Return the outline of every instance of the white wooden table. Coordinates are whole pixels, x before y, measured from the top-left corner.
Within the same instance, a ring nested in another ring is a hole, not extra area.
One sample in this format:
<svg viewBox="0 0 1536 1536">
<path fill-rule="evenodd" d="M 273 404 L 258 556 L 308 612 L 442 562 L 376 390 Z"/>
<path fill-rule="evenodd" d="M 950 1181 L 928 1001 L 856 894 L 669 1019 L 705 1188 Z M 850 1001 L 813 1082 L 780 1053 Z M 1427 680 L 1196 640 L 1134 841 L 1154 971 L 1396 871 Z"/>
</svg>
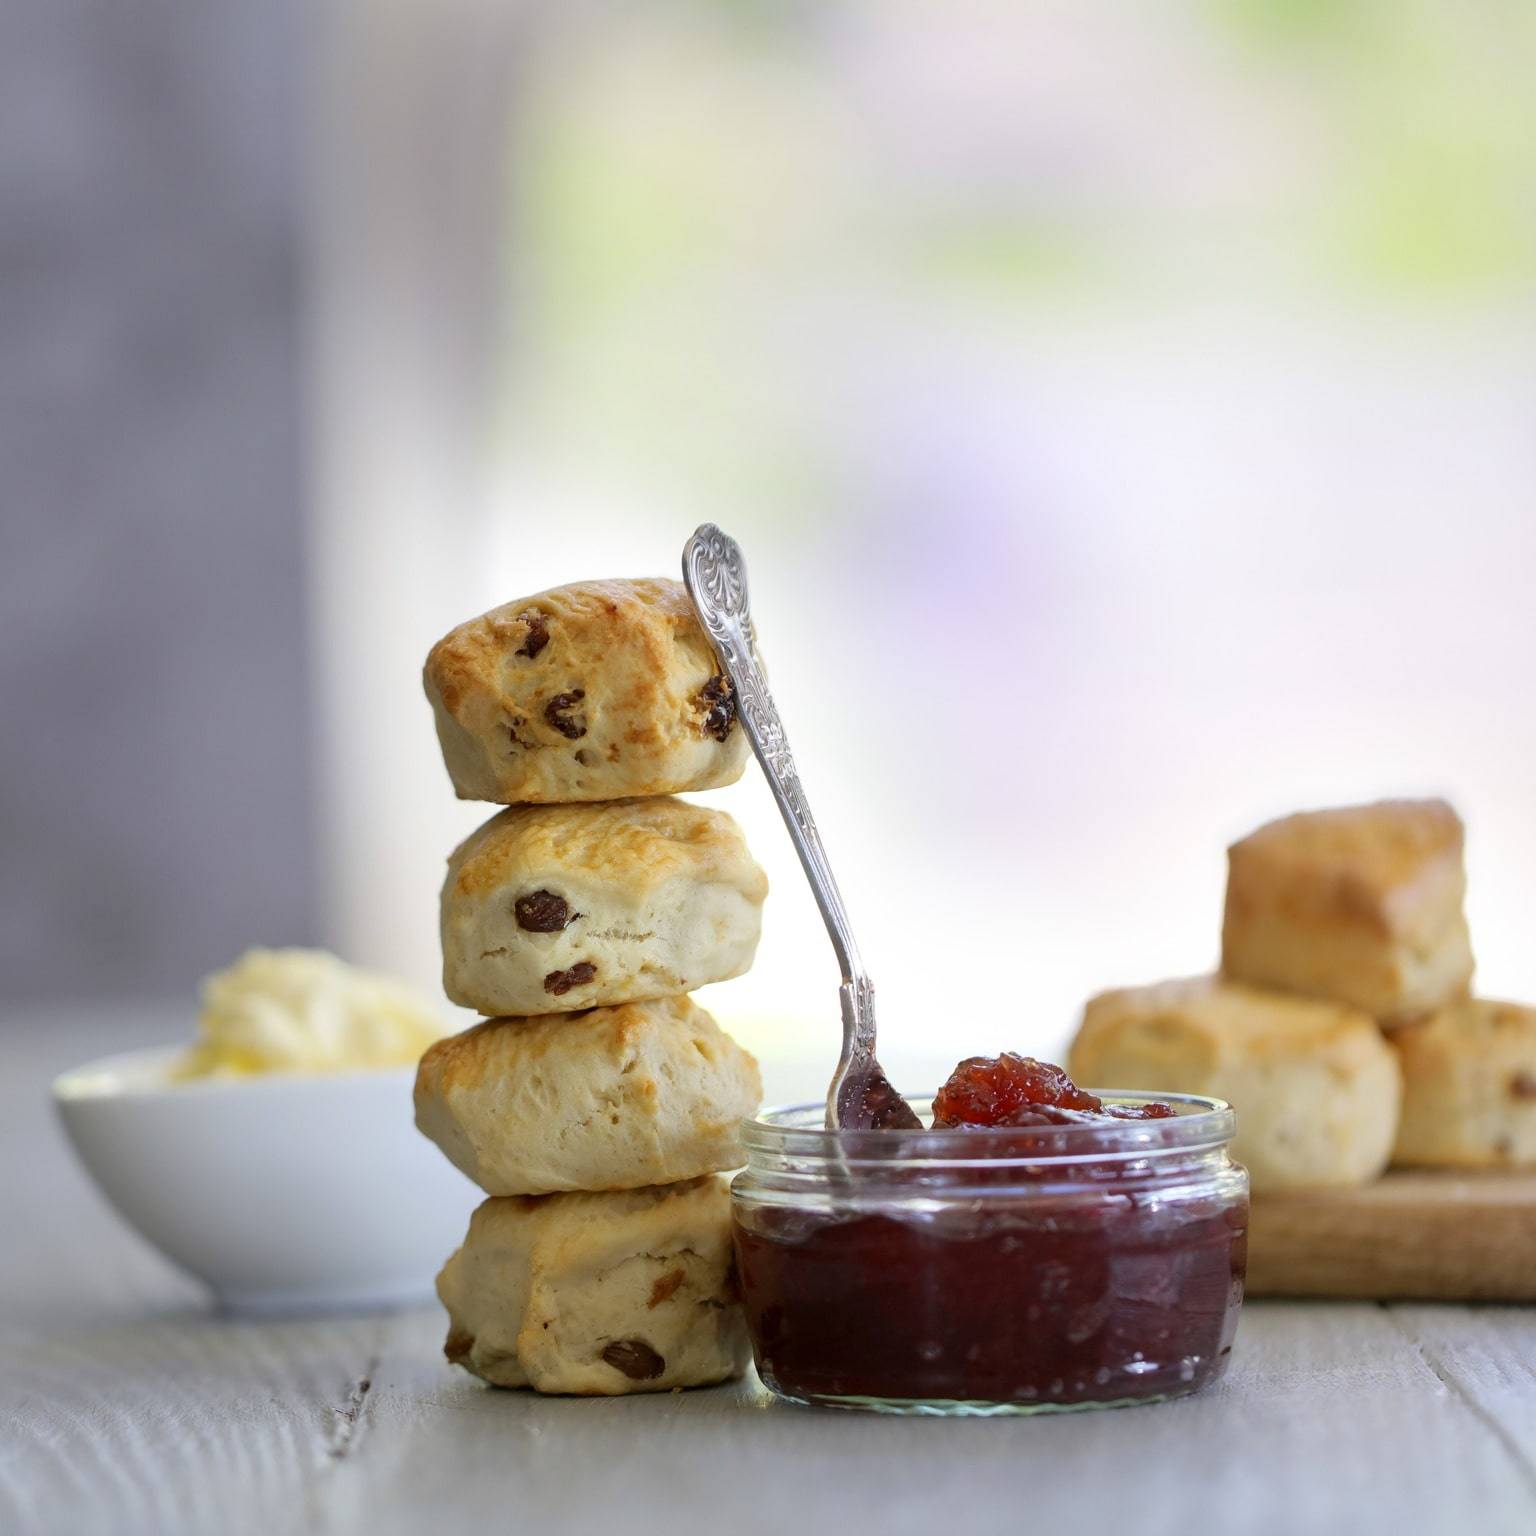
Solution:
<svg viewBox="0 0 1536 1536">
<path fill-rule="evenodd" d="M 1250 1304 L 1226 1381 L 1205 1395 L 1178 1404 L 1044 1419 L 948 1421 L 881 1418 L 776 1405 L 758 1385 L 627 1400 L 552 1400 L 486 1389 L 441 1360 L 442 1319 L 433 1311 L 277 1324 L 226 1321 L 210 1313 L 200 1292 L 120 1226 L 73 1163 L 45 1100 L 50 1075 L 102 1051 L 154 1040 L 166 1032 L 130 1018 L 90 1021 L 63 1014 L 0 1022 L 0 1533 L 234 1536 L 238 1533 L 455 1531 L 792 1532 L 876 1533 L 1080 1529 L 1084 1519 L 1143 1536 L 1364 1533 L 1536 1534 L 1536 1309 L 1352 1304 Z"/>
</svg>

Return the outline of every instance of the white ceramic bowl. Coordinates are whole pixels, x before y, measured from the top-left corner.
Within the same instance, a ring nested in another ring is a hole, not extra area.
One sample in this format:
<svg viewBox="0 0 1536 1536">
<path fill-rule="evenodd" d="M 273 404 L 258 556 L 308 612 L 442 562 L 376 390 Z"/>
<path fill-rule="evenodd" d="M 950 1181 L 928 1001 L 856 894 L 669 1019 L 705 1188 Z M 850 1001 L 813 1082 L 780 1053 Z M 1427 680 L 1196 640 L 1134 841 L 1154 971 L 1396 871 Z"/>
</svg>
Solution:
<svg viewBox="0 0 1536 1536">
<path fill-rule="evenodd" d="M 403 1305 L 431 1298 L 435 1273 L 464 1236 L 471 1212 L 483 1195 L 414 1128 L 411 1101 L 413 1067 L 323 1076 L 171 1082 L 166 1071 L 179 1049 L 163 1048 L 107 1057 L 62 1075 L 53 1083 L 56 1106 L 79 1157 L 119 1214 L 170 1259 L 209 1285 L 225 1308 L 248 1313 L 277 1314 Z"/>
</svg>

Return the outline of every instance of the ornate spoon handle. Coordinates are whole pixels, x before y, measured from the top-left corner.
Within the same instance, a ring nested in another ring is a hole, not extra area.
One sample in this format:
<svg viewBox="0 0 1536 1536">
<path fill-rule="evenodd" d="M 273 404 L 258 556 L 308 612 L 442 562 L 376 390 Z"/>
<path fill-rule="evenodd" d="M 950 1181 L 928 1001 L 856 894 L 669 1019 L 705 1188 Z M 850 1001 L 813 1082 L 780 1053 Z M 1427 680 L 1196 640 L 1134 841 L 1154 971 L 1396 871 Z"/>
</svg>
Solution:
<svg viewBox="0 0 1536 1536">
<path fill-rule="evenodd" d="M 841 969 L 842 1052 L 827 1096 L 828 1129 L 893 1125 L 916 1126 L 921 1123 L 890 1086 L 875 1060 L 874 994 L 851 931 L 847 913 L 804 791 L 781 718 L 763 675 L 751 615 L 745 562 L 738 544 L 714 524 L 704 524 L 690 538 L 683 553 L 683 573 L 689 595 L 737 700 L 738 718 L 765 773 L 825 923 Z"/>
</svg>

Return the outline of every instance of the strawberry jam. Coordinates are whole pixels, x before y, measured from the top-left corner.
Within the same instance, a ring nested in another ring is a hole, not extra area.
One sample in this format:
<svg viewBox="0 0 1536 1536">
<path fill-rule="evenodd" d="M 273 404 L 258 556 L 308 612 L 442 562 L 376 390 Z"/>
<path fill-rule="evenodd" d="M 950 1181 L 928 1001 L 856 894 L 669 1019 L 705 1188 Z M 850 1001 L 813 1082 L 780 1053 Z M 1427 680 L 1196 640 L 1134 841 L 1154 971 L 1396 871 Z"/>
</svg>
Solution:
<svg viewBox="0 0 1536 1536">
<path fill-rule="evenodd" d="M 1171 1117 L 1175 1113 L 1169 1104 L 1156 1101 L 1132 1106 L 1106 1105 L 1102 1099 L 1077 1087 L 1060 1067 L 1007 1052 L 996 1058 L 970 1057 L 958 1065 L 933 1101 L 933 1128 L 1023 1126 L 1074 1123 L 1079 1117 L 1090 1116 L 1125 1119 L 1155 1119 Z"/>
<path fill-rule="evenodd" d="M 733 1185 L 736 1251 L 743 1297 L 759 1372 L 770 1389 L 799 1401 L 910 1412 L 1039 1411 L 1156 1400 L 1192 1392 L 1219 1376 L 1229 1351 L 1242 1295 L 1247 1207 L 1246 1175 L 1227 1158 L 1232 1111 L 1212 1100 L 1126 1096 L 1108 1102 L 1077 1087 L 1056 1066 L 1009 1055 L 963 1062 L 932 1102 L 933 1128 L 827 1133 L 816 1109 L 786 1110 L 747 1127 L 749 1166 Z"/>
</svg>

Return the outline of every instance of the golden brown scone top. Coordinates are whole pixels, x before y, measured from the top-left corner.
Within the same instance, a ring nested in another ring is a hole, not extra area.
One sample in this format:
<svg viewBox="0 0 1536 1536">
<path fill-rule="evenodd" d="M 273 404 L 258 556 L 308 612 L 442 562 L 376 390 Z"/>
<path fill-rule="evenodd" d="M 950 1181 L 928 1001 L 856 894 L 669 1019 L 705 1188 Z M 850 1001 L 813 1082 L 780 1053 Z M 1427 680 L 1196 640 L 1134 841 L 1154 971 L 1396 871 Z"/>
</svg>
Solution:
<svg viewBox="0 0 1536 1536">
<path fill-rule="evenodd" d="M 480 685 L 486 673 L 502 667 L 509 658 L 553 661 L 569 646 L 561 631 L 579 632 L 584 652 L 598 657 L 618 642 L 633 648 L 655 673 L 663 669 L 667 659 L 666 647 L 691 630 L 703 638 L 682 583 L 663 578 L 599 580 L 573 583 L 505 604 L 456 627 L 430 650 L 426 667 L 449 711 L 456 712 L 468 692 Z M 632 692 L 625 702 L 648 703 L 644 675 L 631 679 Z"/>
<path fill-rule="evenodd" d="M 1411 918 L 1391 895 L 1412 886 L 1429 869 L 1447 859 L 1459 862 L 1464 844 L 1464 826 L 1454 809 L 1443 799 L 1397 800 L 1296 813 L 1267 823 L 1230 846 L 1228 853 L 1234 883 L 1261 870 L 1286 884 L 1286 904 L 1320 913 L 1327 912 L 1392 931 Z"/>
<path fill-rule="evenodd" d="M 578 869 L 585 878 L 622 883 L 626 888 L 652 888 L 675 878 L 727 880 L 759 903 L 767 896 L 767 877 L 751 857 L 736 821 L 724 812 L 671 797 L 646 797 L 591 804 L 508 807 L 473 832 L 451 855 L 448 878 L 453 890 L 466 897 L 491 893 L 525 872 Z"/>
</svg>

